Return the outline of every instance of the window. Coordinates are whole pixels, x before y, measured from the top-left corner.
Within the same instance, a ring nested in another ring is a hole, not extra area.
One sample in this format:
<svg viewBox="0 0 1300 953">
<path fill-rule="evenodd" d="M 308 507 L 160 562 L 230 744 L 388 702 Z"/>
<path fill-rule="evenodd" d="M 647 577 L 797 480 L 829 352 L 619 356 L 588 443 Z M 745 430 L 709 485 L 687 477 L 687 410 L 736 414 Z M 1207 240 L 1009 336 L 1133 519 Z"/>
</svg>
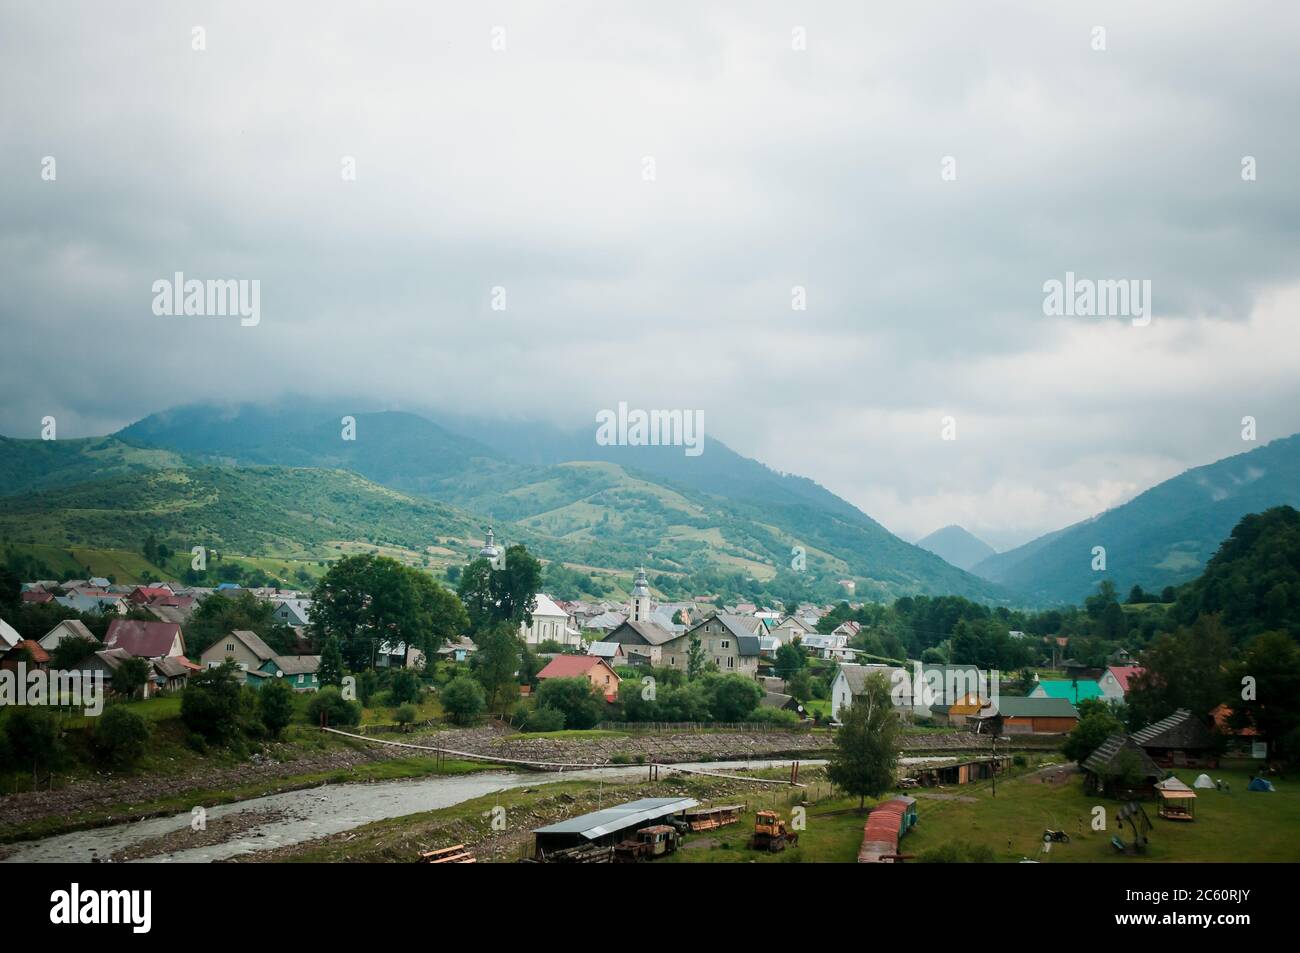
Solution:
<svg viewBox="0 0 1300 953">
<path fill-rule="evenodd" d="M 226 648 L 226 652 L 234 652 L 235 648 L 234 643 L 227 643 Z"/>
<path fill-rule="evenodd" d="M 730 646 L 729 640 L 721 640 L 721 650 L 729 650 Z"/>
<path fill-rule="evenodd" d="M 727 668 L 735 668 L 735 656 L 727 656 Z"/>
</svg>

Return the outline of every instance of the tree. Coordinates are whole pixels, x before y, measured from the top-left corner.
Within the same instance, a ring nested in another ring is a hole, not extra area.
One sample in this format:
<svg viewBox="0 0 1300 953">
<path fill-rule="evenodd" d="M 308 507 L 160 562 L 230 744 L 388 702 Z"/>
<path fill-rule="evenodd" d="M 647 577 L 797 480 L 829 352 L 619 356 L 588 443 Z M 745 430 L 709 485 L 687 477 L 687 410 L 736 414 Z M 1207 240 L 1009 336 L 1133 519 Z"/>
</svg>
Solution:
<svg viewBox="0 0 1300 953">
<path fill-rule="evenodd" d="M 764 694 L 757 682 L 743 676 L 732 674 L 723 676 L 713 676 L 706 680 L 706 688 L 710 697 L 710 710 L 714 720 L 724 722 L 737 722 L 745 720 L 758 706 Z"/>
<path fill-rule="evenodd" d="M 226 660 L 222 665 L 206 669 L 189 678 L 181 700 L 181 720 L 190 731 L 212 742 L 225 743 L 235 738 L 240 728 L 241 704 L 241 687 L 236 676 L 236 664 L 231 660 Z"/>
<path fill-rule="evenodd" d="M 1088 699 L 1079 704 L 1079 720 L 1068 736 L 1062 748 L 1063 752 L 1068 759 L 1081 763 L 1085 760 L 1113 734 L 1122 730 L 1123 726 L 1105 703 L 1100 703 L 1095 699 Z"/>
<path fill-rule="evenodd" d="M 692 636 L 689 641 L 687 657 L 687 679 L 693 681 L 707 672 L 709 667 L 709 662 L 701 639 L 697 636 Z"/>
<path fill-rule="evenodd" d="M 441 692 L 443 709 L 454 723 L 461 725 L 473 724 L 481 716 L 486 706 L 486 700 L 482 686 L 476 679 L 464 675 L 454 678 Z"/>
<path fill-rule="evenodd" d="M 788 680 L 805 666 L 807 661 L 806 656 L 801 647 L 793 643 L 787 643 L 779 646 L 775 660 L 775 670 L 778 676 Z"/>
<path fill-rule="evenodd" d="M 120 705 L 113 705 L 107 709 L 97 723 L 93 736 L 95 748 L 104 761 L 118 768 L 132 768 L 139 762 L 147 749 L 150 733 L 150 726 L 144 718 L 130 708 Z"/>
<path fill-rule="evenodd" d="M 317 673 L 318 680 L 322 686 L 330 685 L 341 687 L 344 674 L 344 662 L 337 638 L 331 635 L 323 645 L 321 660 Z"/>
<path fill-rule="evenodd" d="M 371 666 L 380 643 L 422 646 L 427 657 L 468 622 L 462 606 L 427 574 L 405 566 L 391 558 L 364 554 L 338 560 L 319 581 L 312 595 L 311 627 L 314 635 L 322 641 L 335 636 L 348 667 L 355 672 Z"/>
<path fill-rule="evenodd" d="M 286 727 L 291 723 L 294 713 L 294 692 L 291 686 L 280 678 L 268 679 L 258 693 L 259 709 L 262 722 L 272 738 L 278 738 Z"/>
<path fill-rule="evenodd" d="M 420 694 L 420 683 L 414 672 L 408 669 L 400 669 L 393 674 L 389 684 L 389 692 L 393 706 L 399 706 L 403 704 L 417 702 Z"/>
<path fill-rule="evenodd" d="M 524 648 L 516 626 L 509 622 L 499 622 L 477 636 L 478 651 L 474 653 L 471 662 L 471 671 L 483 688 L 489 710 L 497 712 L 499 704 L 506 698 L 518 696 L 517 680 Z"/>
<path fill-rule="evenodd" d="M 1218 615 L 1207 615 L 1198 618 L 1191 626 L 1158 636 L 1138 658 L 1143 670 L 1132 677 L 1126 699 L 1130 728 L 1136 729 L 1165 717 L 1184 707 L 1202 716 L 1232 696 L 1224 674 L 1230 655 L 1230 638 Z"/>
<path fill-rule="evenodd" d="M 326 726 L 354 726 L 360 723 L 362 712 L 361 706 L 357 702 L 345 699 L 338 687 L 328 686 L 317 691 L 307 706 L 307 717 L 312 724 L 319 724 L 323 721 Z"/>
<path fill-rule="evenodd" d="M 417 710 L 414 705 L 409 704 L 405 704 L 398 707 L 394 713 L 394 721 L 404 729 L 415 721 L 417 717 Z"/>
<path fill-rule="evenodd" d="M 506 548 L 503 568 L 495 569 L 487 558 L 476 559 L 467 565 L 458 583 L 458 594 L 468 614 L 470 632 L 477 642 L 477 634 L 503 622 L 511 622 L 516 629 L 532 625 L 532 613 L 536 606 L 536 594 L 541 589 L 542 571 L 540 562 L 521 543 Z"/>
<path fill-rule="evenodd" d="M 1239 687 L 1238 696 L 1248 696 L 1232 702 L 1235 720 L 1256 728 L 1260 737 L 1268 741 L 1273 756 L 1293 763 L 1300 759 L 1300 651 L 1291 637 L 1283 631 L 1261 633 L 1249 641 L 1241 658 L 1232 668 L 1232 683 Z M 1247 684 L 1253 689 L 1249 692 L 1244 691 Z"/>
<path fill-rule="evenodd" d="M 50 653 L 49 669 L 56 671 L 65 671 L 71 669 L 101 648 L 101 644 L 90 638 L 79 636 L 69 636 L 62 639 Z"/>
<path fill-rule="evenodd" d="M 826 771 L 831 782 L 851 795 L 857 794 L 860 800 L 859 811 L 864 807 L 866 797 L 877 797 L 893 786 L 900 747 L 900 721 L 891 704 L 889 683 L 883 675 L 870 675 L 865 681 L 863 691 L 841 715 L 842 726 L 836 731 L 834 748 Z"/>
<path fill-rule="evenodd" d="M 259 599 L 250 592 L 243 591 L 231 596 L 205 599 L 198 603 L 190 620 L 185 627 L 186 648 L 195 654 L 200 654 L 218 640 L 235 630 L 249 630 L 258 635 L 277 653 L 288 654 L 295 643 L 295 635 L 292 629 L 274 617 L 276 607 L 273 603 Z"/>
<path fill-rule="evenodd" d="M 146 685 L 151 673 L 151 665 L 146 659 L 135 657 L 122 660 L 112 675 L 112 687 L 115 692 L 128 697 L 132 697 Z"/>
<path fill-rule="evenodd" d="M 47 773 L 61 761 L 63 754 L 63 746 L 60 735 L 58 718 L 47 708 L 22 706 L 12 709 L 3 723 L 11 759 L 15 764 L 31 767 L 34 786 L 38 784 L 41 774 Z"/>
<path fill-rule="evenodd" d="M 569 729 L 590 729 L 600 721 L 603 710 L 602 702 L 591 682 L 584 677 L 549 678 L 540 684 L 537 694 L 537 708 L 552 708 L 564 714 L 565 727 Z"/>
</svg>

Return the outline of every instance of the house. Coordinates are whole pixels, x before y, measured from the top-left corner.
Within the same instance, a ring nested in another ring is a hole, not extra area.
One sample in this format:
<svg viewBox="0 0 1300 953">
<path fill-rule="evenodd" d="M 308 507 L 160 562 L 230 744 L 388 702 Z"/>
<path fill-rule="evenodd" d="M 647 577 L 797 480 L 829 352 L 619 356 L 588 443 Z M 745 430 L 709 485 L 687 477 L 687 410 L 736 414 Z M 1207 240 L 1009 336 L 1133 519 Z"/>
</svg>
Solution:
<svg viewBox="0 0 1300 953">
<path fill-rule="evenodd" d="M 1217 767 L 1218 763 L 1216 739 L 1208 726 L 1188 709 L 1180 709 L 1171 715 L 1133 733 L 1133 739 L 1159 765 L 1166 767 L 1200 766 Z"/>
<path fill-rule="evenodd" d="M 627 621 L 626 615 L 617 611 L 607 610 L 586 619 L 582 624 L 582 630 L 598 633 L 602 639 L 606 633 L 613 631 Z"/>
<path fill-rule="evenodd" d="M 21 635 L 10 625 L 2 619 L 0 619 L 0 652 L 6 651 L 19 643 L 22 639 Z"/>
<path fill-rule="evenodd" d="M 815 656 L 825 659 L 831 659 L 847 647 L 848 637 L 845 633 L 834 634 L 827 634 L 811 633 L 803 637 L 801 644 L 806 651 Z"/>
<path fill-rule="evenodd" d="M 1234 710 L 1225 704 L 1220 704 L 1210 712 L 1214 725 L 1214 732 L 1224 741 L 1225 753 L 1248 756 L 1253 754 L 1255 742 L 1263 743 L 1260 739 L 1258 731 L 1253 725 L 1247 724 L 1242 727 L 1234 727 Z"/>
<path fill-rule="evenodd" d="M 283 656 L 277 655 L 261 664 L 259 671 L 281 678 L 297 692 L 319 691 L 320 685 L 317 672 L 320 666 L 321 655 Z"/>
<path fill-rule="evenodd" d="M 663 645 L 662 659 L 665 666 L 686 670 L 689 666 L 689 660 L 692 643 L 698 640 L 706 662 L 713 662 L 722 674 L 738 674 L 752 678 L 757 676 L 760 653 L 760 640 L 758 632 L 764 628 L 760 620 L 728 614 L 719 614 L 706 619 Z"/>
<path fill-rule="evenodd" d="M 882 675 L 890 686 L 895 684 L 896 673 L 900 673 L 904 670 L 892 666 L 852 664 L 846 663 L 840 665 L 831 684 L 831 721 L 842 722 L 842 715 L 865 690 L 865 684 L 869 676 Z"/>
<path fill-rule="evenodd" d="M 115 619 L 109 625 L 103 642 L 106 649 L 120 648 L 134 656 L 149 659 L 168 657 L 183 657 L 186 653 L 181 627 L 175 623 Z"/>
<path fill-rule="evenodd" d="M 120 595 L 101 590 L 75 590 L 65 595 L 56 597 L 55 602 L 65 607 L 81 613 L 106 614 L 110 613 L 125 614 L 127 610 L 125 599 Z"/>
<path fill-rule="evenodd" d="M 187 659 L 168 656 L 151 661 L 153 669 L 153 680 L 159 692 L 165 692 L 183 690 L 186 680 L 198 668 Z"/>
<path fill-rule="evenodd" d="M 537 593 L 536 598 L 536 606 L 532 613 L 532 625 L 521 625 L 520 634 L 526 644 L 536 646 L 549 641 L 568 647 L 578 646 L 581 641 L 581 634 L 571 616 L 544 593 Z"/>
<path fill-rule="evenodd" d="M 1164 772 L 1132 737 L 1124 732 L 1116 732 L 1081 763 L 1085 776 L 1085 791 L 1111 796 L 1129 797 L 1135 795 L 1150 796 Z M 1126 781 L 1124 775 L 1132 776 Z"/>
<path fill-rule="evenodd" d="M 1071 731 L 1078 722 L 1078 715 L 1070 701 L 1064 698 L 1003 696 L 981 708 L 975 718 L 978 733 L 991 733 L 996 735 L 1065 733 Z"/>
<path fill-rule="evenodd" d="M 465 662 L 471 654 L 477 651 L 477 646 L 472 640 L 466 637 L 461 637 L 457 642 L 445 644 L 436 650 L 436 654 L 444 658 L 450 658 L 457 662 Z"/>
<path fill-rule="evenodd" d="M 1145 670 L 1141 667 L 1134 665 L 1112 665 L 1107 668 L 1098 681 L 1099 686 L 1102 696 L 1108 700 L 1123 701 L 1129 690 L 1131 679 Z"/>
<path fill-rule="evenodd" d="M 174 595 L 171 589 L 165 586 L 152 587 L 148 586 L 137 586 L 129 592 L 126 597 L 129 602 L 138 605 L 145 605 L 160 599 L 170 598 Z"/>
<path fill-rule="evenodd" d="M 627 620 L 604 637 L 603 641 L 620 643 L 630 664 L 640 664 L 661 665 L 663 646 L 680 636 L 653 623 Z"/>
<path fill-rule="evenodd" d="M 405 642 L 390 643 L 382 640 L 376 647 L 375 668 L 399 668 L 418 669 L 423 667 L 425 663 L 425 656 L 423 651 L 414 645 L 409 645 Z"/>
<path fill-rule="evenodd" d="M 801 719 L 807 717 L 807 713 L 803 706 L 791 695 L 776 692 L 766 691 L 759 703 L 759 707 L 791 711 L 797 714 Z"/>
<path fill-rule="evenodd" d="M 586 678 L 608 701 L 616 700 L 621 679 L 604 659 L 587 655 L 561 655 L 553 658 L 538 674 L 538 680 L 543 681 L 549 678 L 566 678 L 581 677 Z"/>
<path fill-rule="evenodd" d="M 74 638 L 87 639 L 94 643 L 99 642 L 80 619 L 71 619 L 60 621 L 39 640 L 41 646 L 47 651 L 53 651 L 65 638 Z"/>
<path fill-rule="evenodd" d="M 200 654 L 200 660 L 204 668 L 218 667 L 227 660 L 233 660 L 241 670 L 260 670 L 265 663 L 274 659 L 277 655 L 257 634 L 249 630 L 233 630 L 225 636 L 218 639 Z"/>
<path fill-rule="evenodd" d="M 272 614 L 276 620 L 291 627 L 306 627 L 309 623 L 309 616 L 311 605 L 311 599 L 289 598 L 278 602 Z"/>
<path fill-rule="evenodd" d="M 88 584 L 93 587 L 101 589 L 107 589 L 112 583 L 107 577 L 92 577 L 88 580 Z"/>
<path fill-rule="evenodd" d="M 617 642 L 593 642 L 588 645 L 587 654 L 604 659 L 611 667 L 626 662 L 626 655 L 621 644 Z"/>
<path fill-rule="evenodd" d="M 36 640 L 20 640 L 17 644 L 0 654 L 0 670 L 7 670 L 16 671 L 20 663 L 25 663 L 26 671 L 43 670 L 48 668 L 50 656 Z"/>
<path fill-rule="evenodd" d="M 84 673 L 102 672 L 105 680 L 111 689 L 113 675 L 123 662 L 134 657 L 129 651 L 119 648 L 98 650 L 76 664 L 75 668 Z M 148 679 L 142 689 L 142 697 L 147 698 L 153 697 L 158 692 L 158 682 L 154 679 Z"/>
<path fill-rule="evenodd" d="M 933 714 L 950 725 L 956 727 L 966 726 L 971 720 L 977 718 L 980 711 L 988 705 L 990 700 L 976 693 L 971 693 L 949 705 L 943 706 L 938 705 L 932 706 Z"/>
<path fill-rule="evenodd" d="M 1037 686 L 1030 692 L 1030 697 L 1045 698 L 1058 698 L 1065 699 L 1076 705 L 1083 700 L 1103 697 L 1103 692 L 1098 681 L 1085 679 L 1071 680 L 1062 679 L 1052 680 L 1045 679 L 1038 682 Z"/>
<path fill-rule="evenodd" d="M 788 616 L 775 626 L 770 629 L 770 635 L 778 640 L 783 645 L 808 636 L 817 634 L 815 626 L 805 620 L 792 616 Z"/>
<path fill-rule="evenodd" d="M 21 601 L 25 604 L 46 604 L 54 601 L 54 595 L 42 589 L 35 589 L 33 590 L 26 590 L 21 593 Z"/>
</svg>

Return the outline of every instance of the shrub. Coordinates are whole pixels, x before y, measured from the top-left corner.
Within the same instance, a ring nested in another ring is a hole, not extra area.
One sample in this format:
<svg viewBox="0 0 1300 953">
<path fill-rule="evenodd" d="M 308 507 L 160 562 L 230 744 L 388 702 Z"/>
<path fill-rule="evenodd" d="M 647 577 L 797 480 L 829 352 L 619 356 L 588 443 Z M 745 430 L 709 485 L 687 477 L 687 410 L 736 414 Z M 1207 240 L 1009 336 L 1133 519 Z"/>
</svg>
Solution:
<svg viewBox="0 0 1300 953">
<path fill-rule="evenodd" d="M 602 714 L 602 703 L 589 680 L 582 677 L 548 679 L 540 684 L 537 694 L 537 709 L 552 708 L 563 714 L 564 727 L 570 729 L 589 729 L 599 722 Z"/>
<path fill-rule="evenodd" d="M 282 679 L 277 678 L 268 680 L 266 685 L 260 689 L 258 702 L 261 720 L 271 738 L 278 738 L 282 732 L 291 722 L 294 714 L 294 692 L 291 686 Z"/>
<path fill-rule="evenodd" d="M 565 714 L 554 707 L 540 707 L 527 714 L 522 730 L 529 732 L 549 732 L 561 730 L 565 725 Z"/>
<path fill-rule="evenodd" d="M 220 666 L 204 670 L 189 679 L 182 695 L 181 716 L 183 722 L 190 732 L 198 734 L 210 742 L 227 743 L 234 739 L 239 732 L 242 710 L 241 687 L 235 675 L 236 665 L 229 660 Z"/>
<path fill-rule="evenodd" d="M 389 696 L 391 705 L 399 705 L 417 702 L 420 694 L 420 686 L 419 681 L 414 672 L 406 669 L 402 669 L 394 673 L 390 681 Z"/>
<path fill-rule="evenodd" d="M 477 679 L 462 675 L 452 680 L 442 692 L 442 702 L 444 710 L 453 723 L 464 725 L 473 723 L 481 716 L 486 707 L 486 698 L 483 688 Z"/>
<path fill-rule="evenodd" d="M 394 714 L 394 719 L 397 724 L 405 727 L 415 722 L 417 715 L 417 711 L 414 705 L 408 704 L 404 704 L 397 708 Z"/>
<path fill-rule="evenodd" d="M 19 707 L 10 711 L 3 725 L 8 744 L 9 756 L 15 768 L 31 769 L 34 782 L 42 772 L 48 772 L 62 760 L 63 746 L 60 736 L 58 719 L 52 712 L 43 708 Z"/>
<path fill-rule="evenodd" d="M 314 725 L 321 724 L 323 714 L 325 725 L 332 727 L 345 727 L 358 725 L 361 720 L 362 710 L 359 704 L 344 698 L 336 686 L 326 686 L 317 692 L 308 704 L 307 713 L 309 721 Z"/>
<path fill-rule="evenodd" d="M 749 722 L 788 726 L 801 724 L 801 720 L 796 712 L 787 710 L 767 707 L 761 707 L 756 709 L 747 716 L 745 720 Z"/>
<path fill-rule="evenodd" d="M 104 713 L 96 725 L 93 736 L 94 746 L 100 757 L 106 762 L 120 768 L 130 768 L 138 763 L 146 751 L 150 735 L 150 727 L 146 720 L 136 712 L 123 705 L 111 705 Z"/>
</svg>

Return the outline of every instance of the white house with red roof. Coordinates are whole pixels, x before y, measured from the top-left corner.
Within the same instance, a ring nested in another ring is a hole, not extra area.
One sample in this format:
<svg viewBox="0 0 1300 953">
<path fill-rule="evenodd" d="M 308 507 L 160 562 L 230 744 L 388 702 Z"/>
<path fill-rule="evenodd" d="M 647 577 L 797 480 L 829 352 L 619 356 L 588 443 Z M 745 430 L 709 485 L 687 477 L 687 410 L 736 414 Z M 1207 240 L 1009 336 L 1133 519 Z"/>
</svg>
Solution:
<svg viewBox="0 0 1300 953">
<path fill-rule="evenodd" d="M 1098 683 L 1102 696 L 1108 700 L 1123 701 L 1129 690 L 1131 679 L 1144 670 L 1141 666 L 1109 666 L 1098 679 Z"/>
<path fill-rule="evenodd" d="M 536 606 L 532 613 L 532 625 L 526 626 L 521 624 L 520 635 L 528 645 L 536 646 L 548 641 L 552 641 L 566 647 L 577 647 L 582 641 L 582 633 L 578 628 L 573 616 L 544 593 L 536 593 Z"/>
<path fill-rule="evenodd" d="M 136 657 L 151 659 L 170 657 L 185 657 L 185 647 L 181 627 L 177 623 L 118 619 L 111 621 L 103 642 L 106 649 L 121 649 Z"/>
</svg>

